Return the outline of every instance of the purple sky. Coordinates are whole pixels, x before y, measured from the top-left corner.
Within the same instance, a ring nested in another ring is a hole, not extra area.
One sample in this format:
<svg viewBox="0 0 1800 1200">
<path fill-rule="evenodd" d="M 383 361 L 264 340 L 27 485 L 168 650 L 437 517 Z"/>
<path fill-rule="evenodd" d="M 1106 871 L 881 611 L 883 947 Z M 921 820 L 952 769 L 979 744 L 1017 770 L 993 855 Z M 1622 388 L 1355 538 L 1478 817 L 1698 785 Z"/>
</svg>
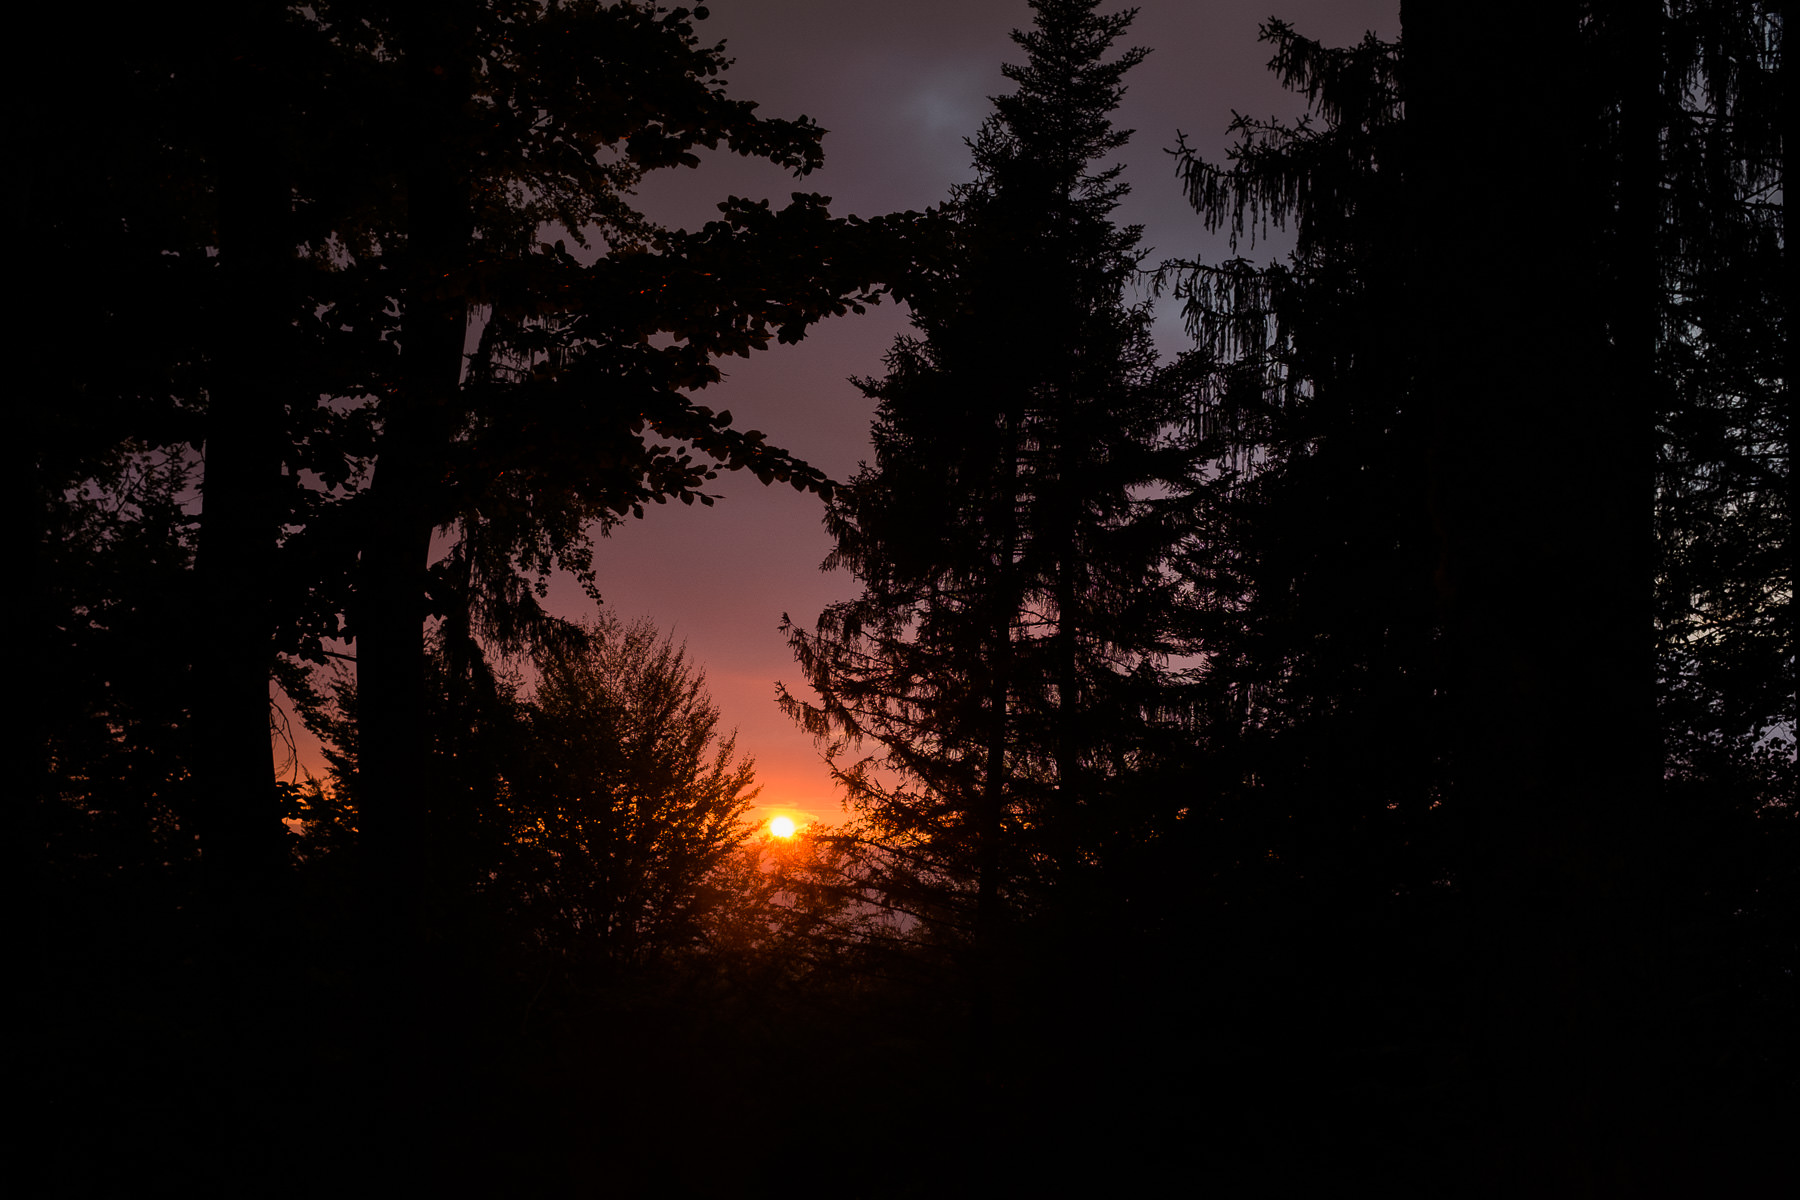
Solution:
<svg viewBox="0 0 1800 1200">
<path fill-rule="evenodd" d="M 695 171 L 663 171 L 640 190 L 644 209 L 670 226 L 695 226 L 714 216 L 716 202 L 731 193 L 782 202 L 795 189 L 832 195 L 834 212 L 867 216 L 936 204 L 971 174 L 965 145 L 989 112 L 988 96 L 1009 90 L 1000 65 L 1023 57 L 1008 35 L 1031 20 L 1026 0 L 707 0 L 711 18 L 696 27 L 704 37 L 728 43 L 732 95 L 757 101 L 768 116 L 810 115 L 826 129 L 826 167 L 801 181 L 765 164 L 721 153 Z M 712 509 L 659 506 L 598 545 L 599 582 L 607 606 L 624 619 L 649 615 L 702 663 L 725 726 L 739 729 L 739 749 L 756 757 L 764 807 L 809 819 L 836 820 L 840 804 L 816 748 L 773 705 L 776 680 L 800 690 L 802 678 L 776 628 L 784 611 L 809 629 L 824 605 L 856 594 L 852 576 L 819 570 L 829 549 L 818 499 L 729 474 L 713 489 L 725 498 Z M 1145 0 L 1124 43 L 1153 49 L 1132 75 L 1116 123 L 1137 133 L 1120 157 L 1133 190 L 1118 214 L 1122 222 L 1143 224 L 1150 264 L 1166 256 L 1222 258 L 1223 242 L 1208 238 L 1181 196 L 1168 154 L 1179 129 L 1207 156 L 1221 160 L 1232 111 L 1294 117 L 1301 108 L 1265 71 L 1271 48 L 1257 41 L 1258 24 L 1275 14 L 1330 45 L 1398 33 L 1398 0 Z M 846 377 L 881 373 L 883 353 L 906 325 L 904 309 L 890 305 L 818 326 L 805 342 L 725 364 L 728 378 L 703 399 L 841 480 L 867 456 L 870 407 Z M 1178 315 L 1166 303 L 1158 313 L 1158 341 L 1167 355 L 1184 344 Z M 560 612 L 588 616 L 592 607 L 574 584 L 563 581 L 553 594 Z"/>
</svg>

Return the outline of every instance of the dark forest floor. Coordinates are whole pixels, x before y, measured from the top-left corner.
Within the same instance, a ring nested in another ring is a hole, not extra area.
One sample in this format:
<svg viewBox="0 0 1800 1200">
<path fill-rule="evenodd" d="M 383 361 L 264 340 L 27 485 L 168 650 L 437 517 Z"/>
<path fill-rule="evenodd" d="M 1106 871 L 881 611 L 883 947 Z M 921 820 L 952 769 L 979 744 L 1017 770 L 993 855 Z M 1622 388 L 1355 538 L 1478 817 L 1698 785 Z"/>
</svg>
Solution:
<svg viewBox="0 0 1800 1200">
<path fill-rule="evenodd" d="M 536 976 L 502 953 L 467 953 L 431 964 L 417 1014 L 397 1014 L 378 992 L 387 975 L 319 929 L 291 946 L 257 985 L 227 980 L 214 947 L 185 912 L 152 897 L 94 892 L 39 913 L 6 1073 L 20 1107 L 7 1123 L 16 1196 L 312 1196 L 353 1194 L 918 1197 L 1049 1193 L 1271 1195 L 1352 1188 L 1401 1195 L 1507 1195 L 1505 1147 L 1490 1134 L 1491 1106 L 1459 1015 L 1458 985 L 1434 974 L 1404 939 L 1366 939 L 1352 953 L 1323 934 L 1270 951 L 1204 946 L 1114 952 L 1109 961 L 1019 971 L 1001 997 L 988 1050 L 975 1054 L 964 999 L 950 988 L 689 964 L 612 977 Z M 1540 1180 L 1532 1195 L 1765 1195 L 1793 1170 L 1797 1060 L 1791 979 L 1757 989 L 1726 980 L 1684 1008 L 1690 1026 L 1645 1043 L 1651 1086 L 1598 1180 Z"/>
</svg>

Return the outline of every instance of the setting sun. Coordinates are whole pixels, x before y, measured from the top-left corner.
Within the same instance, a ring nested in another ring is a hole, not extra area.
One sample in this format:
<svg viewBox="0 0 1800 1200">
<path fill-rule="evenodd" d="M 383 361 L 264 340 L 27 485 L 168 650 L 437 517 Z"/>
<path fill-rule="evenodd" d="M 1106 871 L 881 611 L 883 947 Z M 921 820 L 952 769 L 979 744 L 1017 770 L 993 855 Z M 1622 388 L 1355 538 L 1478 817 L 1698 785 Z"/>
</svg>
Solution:
<svg viewBox="0 0 1800 1200">
<path fill-rule="evenodd" d="M 796 826 L 793 820 L 785 816 L 775 816 L 769 823 L 769 831 L 775 837 L 784 839 L 792 837 L 796 831 Z"/>
</svg>

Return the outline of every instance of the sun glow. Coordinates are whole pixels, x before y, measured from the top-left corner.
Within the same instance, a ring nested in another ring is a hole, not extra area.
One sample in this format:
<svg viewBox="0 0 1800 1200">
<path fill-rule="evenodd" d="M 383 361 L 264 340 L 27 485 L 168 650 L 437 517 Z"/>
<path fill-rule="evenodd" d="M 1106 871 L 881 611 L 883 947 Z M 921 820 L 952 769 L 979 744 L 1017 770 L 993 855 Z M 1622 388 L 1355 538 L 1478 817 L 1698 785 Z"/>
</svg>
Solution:
<svg viewBox="0 0 1800 1200">
<path fill-rule="evenodd" d="M 785 816 L 776 816 L 769 821 L 769 832 L 777 838 L 785 839 L 793 837 L 796 831 L 796 826 L 793 820 Z"/>
</svg>

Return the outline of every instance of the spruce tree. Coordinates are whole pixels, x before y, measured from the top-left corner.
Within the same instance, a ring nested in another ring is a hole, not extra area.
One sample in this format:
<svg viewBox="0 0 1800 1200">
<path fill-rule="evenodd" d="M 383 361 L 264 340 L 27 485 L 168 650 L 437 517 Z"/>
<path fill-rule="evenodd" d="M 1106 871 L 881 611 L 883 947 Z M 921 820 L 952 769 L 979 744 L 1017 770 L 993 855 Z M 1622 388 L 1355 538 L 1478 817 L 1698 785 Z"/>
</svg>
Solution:
<svg viewBox="0 0 1800 1200">
<path fill-rule="evenodd" d="M 1272 21 L 1262 34 L 1275 47 L 1270 67 L 1285 86 L 1307 97 L 1313 115 L 1297 124 L 1238 117 L 1228 165 L 1209 164 L 1180 147 L 1182 175 L 1191 201 L 1210 227 L 1253 249 L 1274 228 L 1291 228 L 1294 244 L 1286 260 L 1259 267 L 1241 256 L 1218 264 L 1165 264 L 1200 346 L 1185 362 L 1196 412 L 1196 450 L 1208 464 L 1178 565 L 1197 597 L 1192 635 L 1205 663 L 1194 683 L 1204 753 L 1214 768 L 1208 807 L 1293 900 L 1332 909 L 1423 887 L 1444 872 L 1425 849 L 1441 838 L 1436 801 L 1444 766 L 1431 749 L 1443 730 L 1434 706 L 1440 621 L 1432 578 L 1437 552 L 1426 500 L 1428 419 L 1408 395 L 1414 369 L 1402 322 L 1415 229 L 1404 189 L 1409 147 L 1401 100 L 1399 46 L 1371 36 L 1350 47 L 1328 48 Z"/>
<path fill-rule="evenodd" d="M 1277 842 L 1308 844 L 1303 873 L 1376 912 L 1435 881 L 1471 957 L 1440 972 L 1467 971 L 1472 1062 L 1491 1107 L 1482 1118 L 1502 1143 L 1529 1148 L 1502 1187 L 1651 1161 L 1637 1139 L 1677 1110 L 1654 1100 L 1638 1033 L 1669 1019 L 1667 925 L 1676 904 L 1693 905 L 1671 829 L 1699 832 L 1698 813 L 1668 803 L 1695 768 L 1741 775 L 1754 803 L 1779 792 L 1782 710 L 1792 713 L 1791 656 L 1783 312 L 1772 275 L 1781 258 L 1779 20 L 1761 5 L 1543 2 L 1492 13 L 1423 0 L 1403 8 L 1404 44 L 1326 50 L 1274 24 L 1275 68 L 1313 100 L 1323 127 L 1239 125 L 1247 133 L 1229 170 L 1186 159 L 1191 197 L 1213 225 L 1294 220 L 1298 247 L 1285 265 L 1226 263 L 1185 276 L 1195 326 L 1219 358 L 1203 418 L 1217 463 L 1187 565 L 1218 611 L 1213 739 L 1248 799 L 1260 792 L 1335 838 L 1284 829 Z M 1787 810 L 1767 805 L 1759 841 L 1767 853 Z M 1431 878 L 1388 869 L 1419 852 Z M 1335 841 L 1364 850 L 1332 864 L 1320 851 Z M 1738 883 L 1751 911 L 1777 908 Z M 1377 772 L 1349 772 L 1359 746 Z"/>
<path fill-rule="evenodd" d="M 1152 709 L 1173 603 L 1160 573 L 1170 489 L 1184 486 L 1180 459 L 1167 439 L 1172 407 L 1155 365 L 1146 310 L 1126 300 L 1139 265 L 1138 228 L 1115 225 L 1120 167 L 1104 161 L 1130 137 L 1109 120 L 1142 49 L 1106 57 L 1133 13 L 1097 14 L 1095 0 L 1040 0 L 1033 30 L 1013 33 L 1027 60 L 1004 71 L 1015 84 L 971 144 L 976 175 L 940 212 L 947 245 L 911 296 L 916 334 L 897 340 L 882 378 L 859 381 L 877 405 L 874 459 L 835 498 L 826 520 L 838 547 L 827 565 L 849 568 L 864 586 L 861 596 L 827 609 L 814 632 L 787 627 L 816 704 L 783 695 L 788 710 L 829 744 L 867 852 L 869 895 L 913 912 L 927 927 L 992 947 L 1005 926 L 1054 906 L 1071 916 L 1104 880 L 1106 847 L 1143 830 L 1131 781 L 1153 751 Z M 866 739 L 874 753 L 857 761 L 851 749 Z"/>
</svg>

